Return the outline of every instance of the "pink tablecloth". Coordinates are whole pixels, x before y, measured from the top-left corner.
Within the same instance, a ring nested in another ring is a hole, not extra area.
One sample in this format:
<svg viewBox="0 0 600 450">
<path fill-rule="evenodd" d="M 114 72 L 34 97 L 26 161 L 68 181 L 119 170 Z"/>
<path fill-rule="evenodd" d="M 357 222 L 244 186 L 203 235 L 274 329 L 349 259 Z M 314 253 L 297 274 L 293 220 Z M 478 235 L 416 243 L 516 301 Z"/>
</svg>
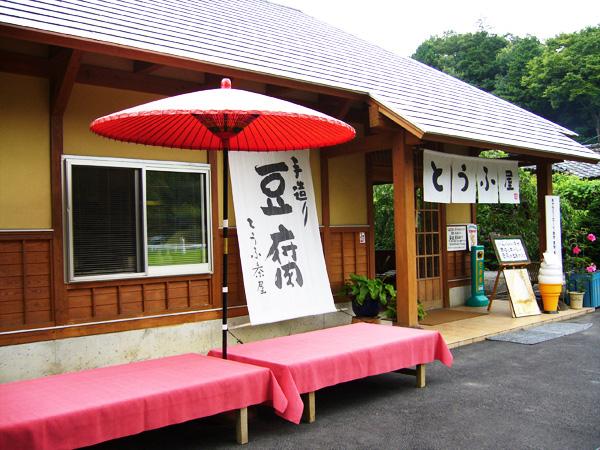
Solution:
<svg viewBox="0 0 600 450">
<path fill-rule="evenodd" d="M 277 411 L 285 411 L 287 401 L 271 372 L 265 368 L 194 354 L 176 356 L 10 383 L 0 385 L 0 449 L 56 449 L 80 447 L 165 426 L 269 401 Z"/>
<path fill-rule="evenodd" d="M 267 367 L 271 369 L 284 392 L 289 404 L 281 416 L 295 423 L 299 423 L 303 408 L 300 394 L 317 390 L 321 388 L 352 380 L 422 364 L 430 363 L 437 359 L 450 368 L 453 358 L 439 332 L 363 323 L 358 323 L 350 325 L 337 327 L 233 346 L 228 349 L 228 359 Z M 220 349 L 213 349 L 208 355 L 217 356 L 221 354 Z"/>
</svg>

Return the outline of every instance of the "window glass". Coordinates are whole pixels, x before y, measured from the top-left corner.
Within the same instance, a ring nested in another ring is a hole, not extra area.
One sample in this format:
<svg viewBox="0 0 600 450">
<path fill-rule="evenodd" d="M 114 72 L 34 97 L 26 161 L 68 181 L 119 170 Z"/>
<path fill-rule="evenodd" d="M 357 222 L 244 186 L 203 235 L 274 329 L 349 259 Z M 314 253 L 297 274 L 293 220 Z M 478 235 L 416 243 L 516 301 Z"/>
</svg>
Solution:
<svg viewBox="0 0 600 450">
<path fill-rule="evenodd" d="M 72 197 L 73 255 L 74 275 L 79 276 L 138 272 L 142 270 L 142 264 L 138 231 L 139 179 L 139 170 L 126 168 L 82 166 L 74 166 L 72 172 Z"/>
<path fill-rule="evenodd" d="M 204 188 L 206 175 L 197 173 L 154 171 L 148 170 L 146 174 L 146 189 L 148 266 L 161 266 L 208 263 L 208 258 L 207 250 L 206 209 Z"/>
<path fill-rule="evenodd" d="M 68 198 L 67 235 L 69 277 L 71 281 L 134 277 L 204 273 L 211 271 L 210 201 L 207 189 L 209 182 L 209 167 L 205 164 L 178 163 L 108 158 L 94 158 L 70 156 L 65 158 L 68 176 L 65 184 Z"/>
</svg>

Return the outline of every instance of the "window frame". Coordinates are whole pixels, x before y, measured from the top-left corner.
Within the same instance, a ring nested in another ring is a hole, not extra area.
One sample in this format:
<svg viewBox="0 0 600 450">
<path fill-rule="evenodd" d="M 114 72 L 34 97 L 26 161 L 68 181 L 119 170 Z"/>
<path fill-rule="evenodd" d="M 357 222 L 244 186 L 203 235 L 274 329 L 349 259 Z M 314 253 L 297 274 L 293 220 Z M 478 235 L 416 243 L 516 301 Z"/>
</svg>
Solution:
<svg viewBox="0 0 600 450">
<path fill-rule="evenodd" d="M 63 230 L 65 279 L 67 283 L 172 276 L 186 275 L 213 274 L 213 243 L 211 189 L 211 175 L 210 164 L 200 163 L 102 157 L 71 155 L 63 155 L 63 175 L 62 179 L 63 205 Z M 76 276 L 74 272 L 73 217 L 72 176 L 72 166 L 88 166 L 136 169 L 140 171 L 139 196 L 139 206 L 136 210 L 136 216 L 141 215 L 138 226 L 142 229 L 136 230 L 142 241 L 140 248 L 143 260 L 142 272 Z M 207 251 L 208 263 L 156 266 L 148 266 L 146 183 L 146 172 L 148 171 L 161 171 L 203 174 L 206 178 L 204 188 L 206 209 L 204 216 L 206 223 Z"/>
</svg>

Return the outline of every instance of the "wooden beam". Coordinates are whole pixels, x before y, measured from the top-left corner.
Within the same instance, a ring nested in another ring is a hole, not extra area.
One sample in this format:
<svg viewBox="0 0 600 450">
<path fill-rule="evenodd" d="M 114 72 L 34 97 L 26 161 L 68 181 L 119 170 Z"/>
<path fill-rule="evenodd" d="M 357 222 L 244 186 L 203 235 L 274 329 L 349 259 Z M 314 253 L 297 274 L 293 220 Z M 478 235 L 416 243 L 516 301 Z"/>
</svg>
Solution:
<svg viewBox="0 0 600 450">
<path fill-rule="evenodd" d="M 361 138 L 356 138 L 348 143 L 335 146 L 322 150 L 324 154 L 327 158 L 332 158 L 357 153 L 366 153 L 389 149 L 390 149 L 392 145 L 393 135 L 388 133 L 371 135 Z"/>
<path fill-rule="evenodd" d="M 62 115 L 66 109 L 70 95 L 79 71 L 82 52 L 78 50 L 65 49 L 65 51 L 58 54 L 53 59 L 51 63 L 53 74 L 51 78 L 51 97 L 50 102 L 52 115 Z"/>
<path fill-rule="evenodd" d="M 88 52 L 103 54 L 128 59 L 145 61 L 151 63 L 203 72 L 218 73 L 231 78 L 238 78 L 261 83 L 267 83 L 311 92 L 327 94 L 339 97 L 361 100 L 366 100 L 366 94 L 302 81 L 295 80 L 253 71 L 247 71 L 230 66 L 220 65 L 174 55 L 169 55 L 117 44 L 101 42 L 92 39 L 69 36 L 62 34 L 5 24 L 0 24 L 0 36 L 18 40 L 23 40 L 76 49 Z"/>
<path fill-rule="evenodd" d="M 49 59 L 40 57 L 16 53 L 4 50 L 0 50 L 0 71 L 47 78 L 51 73 Z"/>
<path fill-rule="evenodd" d="M 149 75 L 142 73 L 136 73 L 90 65 L 82 65 L 80 72 L 77 78 L 77 83 L 113 88 L 151 93 L 168 96 L 197 91 L 206 87 L 202 84 L 187 81 Z"/>
<path fill-rule="evenodd" d="M 378 105 L 371 102 L 368 106 L 369 128 L 374 131 L 388 131 L 396 129 L 399 126 L 387 118 L 381 113 Z"/>
<path fill-rule="evenodd" d="M 134 61 L 133 64 L 133 71 L 134 73 L 143 74 L 148 74 L 153 72 L 165 66 L 163 66 L 163 65 L 141 61 Z"/>
<path fill-rule="evenodd" d="M 546 246 L 546 219 L 545 196 L 553 194 L 552 175 L 552 164 L 549 162 L 539 162 L 536 167 L 537 189 L 538 213 L 538 226 L 539 246 L 540 258 L 547 249 Z"/>
<path fill-rule="evenodd" d="M 401 326 L 414 326 L 418 325 L 417 308 L 416 240 L 415 224 L 414 177 L 414 153 L 413 148 L 405 144 L 405 132 L 401 131 L 394 136 L 392 147 L 392 158 L 394 193 L 395 252 L 396 256 L 396 287 L 398 291 L 397 304 L 397 323 Z"/>
</svg>

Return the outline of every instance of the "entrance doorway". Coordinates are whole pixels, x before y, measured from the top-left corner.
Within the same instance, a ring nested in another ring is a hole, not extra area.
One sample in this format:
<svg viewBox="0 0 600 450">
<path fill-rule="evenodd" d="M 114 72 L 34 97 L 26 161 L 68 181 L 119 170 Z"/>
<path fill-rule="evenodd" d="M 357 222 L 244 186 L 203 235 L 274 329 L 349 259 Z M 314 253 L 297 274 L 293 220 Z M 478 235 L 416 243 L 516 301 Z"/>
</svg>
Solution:
<svg viewBox="0 0 600 450">
<path fill-rule="evenodd" d="M 416 157 L 414 174 L 415 180 L 416 238 L 417 297 L 426 310 L 442 308 L 444 304 L 442 262 L 442 238 L 441 233 L 444 221 L 442 205 L 423 201 L 422 190 L 422 160 L 420 152 Z M 391 151 L 382 151 L 368 154 L 367 167 L 372 204 L 370 222 L 373 226 L 375 241 L 375 258 L 376 272 L 380 274 L 403 269 L 395 267 L 395 246 L 393 228 L 393 193 L 391 163 Z"/>
</svg>

